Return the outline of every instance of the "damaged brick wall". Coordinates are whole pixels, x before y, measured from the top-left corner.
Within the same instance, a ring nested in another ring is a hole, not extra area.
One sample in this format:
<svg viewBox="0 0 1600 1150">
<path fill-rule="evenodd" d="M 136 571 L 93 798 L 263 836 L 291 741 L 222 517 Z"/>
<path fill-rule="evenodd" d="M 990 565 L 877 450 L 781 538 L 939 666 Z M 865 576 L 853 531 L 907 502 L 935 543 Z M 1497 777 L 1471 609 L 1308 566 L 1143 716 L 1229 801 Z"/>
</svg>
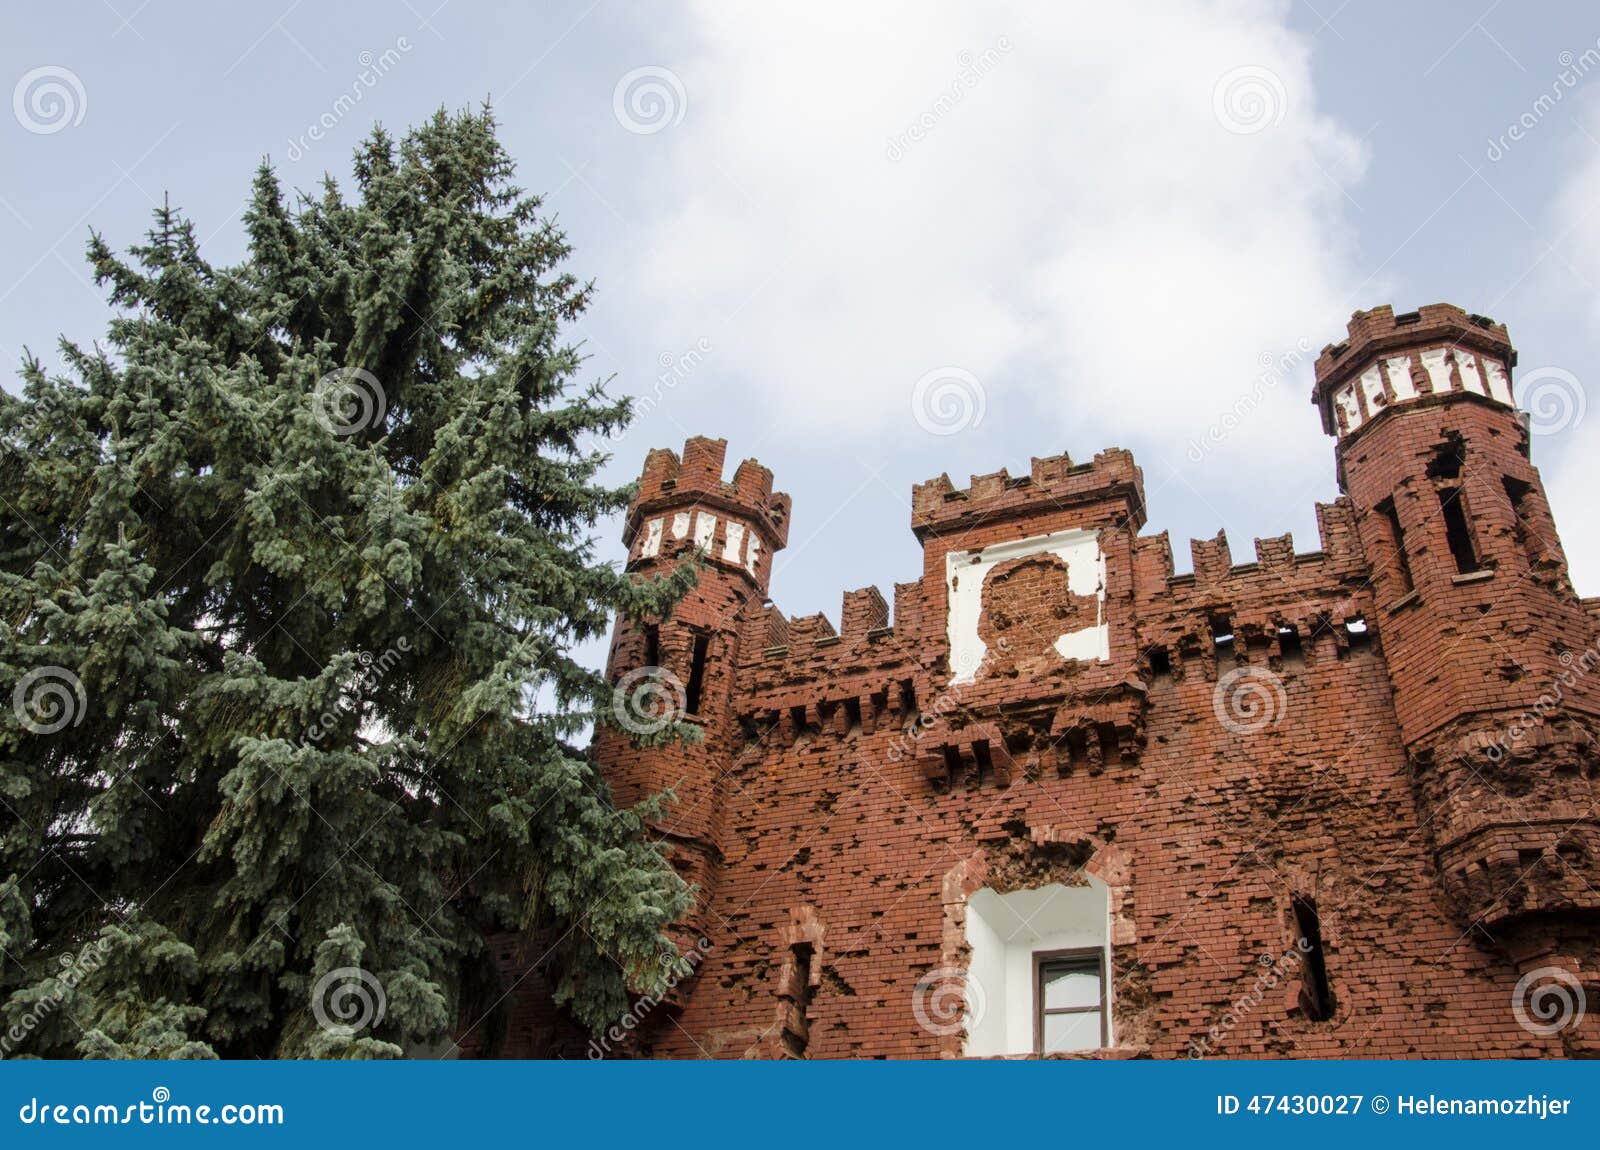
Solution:
<svg viewBox="0 0 1600 1150">
<path fill-rule="evenodd" d="M 691 439 L 682 458 L 653 451 L 627 533 L 635 570 L 654 571 L 696 543 L 710 556 L 710 576 L 659 635 L 713 634 L 718 654 L 705 676 L 701 748 L 640 748 L 618 731 L 600 737 L 596 752 L 624 798 L 674 785 L 681 802 L 657 830 L 703 890 L 691 927 L 710 942 L 698 972 L 627 1053 L 660 1057 L 944 1057 L 961 1055 L 964 1028 L 927 1023 L 928 978 L 966 967 L 965 901 L 973 892 L 1099 881 L 1110 893 L 1111 1004 L 1118 1057 L 1555 1056 L 1595 1052 L 1594 1018 L 1557 1029 L 1522 1023 L 1529 974 L 1559 969 L 1574 989 L 1597 990 L 1594 809 L 1596 686 L 1582 677 L 1513 738 L 1504 734 L 1595 639 L 1596 603 L 1575 597 L 1507 383 L 1514 358 L 1503 329 L 1444 305 L 1397 318 L 1387 307 L 1355 316 L 1348 340 L 1319 359 L 1317 402 L 1337 446 L 1342 498 L 1318 508 L 1319 550 L 1297 554 L 1290 538 L 1256 540 L 1254 561 L 1235 564 L 1226 536 L 1191 543 L 1193 574 L 1176 575 L 1167 536 L 1144 536 L 1143 479 L 1128 452 L 1035 459 L 1027 476 L 979 475 L 963 490 L 942 476 L 913 490 L 913 530 L 923 545 L 924 572 L 886 598 L 874 587 L 845 593 L 838 631 L 824 616 L 788 619 L 764 599 L 771 557 L 783 544 L 788 504 L 753 461 L 722 482 L 722 442 Z M 1438 445 L 1453 445 L 1482 483 L 1466 494 L 1482 572 L 1464 580 L 1437 518 Z M 620 627 L 611 658 L 614 679 L 644 660 L 643 636 Z M 1317 916 L 1327 1001 L 1319 1005 L 1304 937 L 1306 913 Z M 964 572 L 983 579 L 971 632 L 952 604 Z M 699 532 L 701 511 L 741 527 L 739 540 Z M 1404 526 L 1399 553 L 1385 502 L 1393 498 Z"/>
</svg>

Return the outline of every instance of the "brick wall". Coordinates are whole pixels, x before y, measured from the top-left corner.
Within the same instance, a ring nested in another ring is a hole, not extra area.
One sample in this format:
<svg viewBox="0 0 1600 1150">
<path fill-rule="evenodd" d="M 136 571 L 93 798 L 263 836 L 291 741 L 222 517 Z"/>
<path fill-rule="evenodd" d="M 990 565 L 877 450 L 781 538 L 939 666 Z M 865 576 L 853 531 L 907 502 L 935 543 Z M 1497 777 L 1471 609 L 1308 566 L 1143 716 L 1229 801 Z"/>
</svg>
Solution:
<svg viewBox="0 0 1600 1150">
<path fill-rule="evenodd" d="M 1521 1024 L 1512 1002 L 1554 967 L 1593 997 L 1597 973 L 1594 687 L 1583 675 L 1519 734 L 1517 720 L 1594 641 L 1596 608 L 1574 596 L 1523 428 L 1487 365 L 1474 378 L 1455 356 L 1510 369 L 1516 360 L 1502 327 L 1444 306 L 1396 318 L 1388 308 L 1356 315 L 1348 340 L 1319 359 L 1317 395 L 1347 495 L 1319 509 L 1320 548 L 1298 555 L 1290 538 L 1256 540 L 1254 561 L 1235 564 L 1226 536 L 1192 543 L 1193 574 L 1176 577 L 1166 535 L 1144 536 L 1143 479 L 1128 452 L 1034 460 L 1027 477 L 998 472 L 957 488 L 944 476 L 914 489 L 912 527 L 925 548 L 922 576 L 884 596 L 873 587 L 845 593 L 838 631 L 824 616 L 788 619 L 764 600 L 771 555 L 783 545 L 788 503 L 752 461 L 723 483 L 721 441 L 691 440 L 682 457 L 653 451 L 628 533 L 636 570 L 657 571 L 684 551 L 639 551 L 650 522 L 710 509 L 763 538 L 758 563 L 713 539 L 720 564 L 661 630 L 663 662 L 681 673 L 689 633 L 713 634 L 697 748 L 642 749 L 610 731 L 596 749 L 624 799 L 673 785 L 681 801 L 659 830 L 703 894 L 683 941 L 704 953 L 692 977 L 648 1016 L 619 1053 L 661 1057 L 943 1057 L 963 1052 L 961 1021 L 928 1021 L 929 980 L 959 977 L 967 966 L 966 899 L 977 890 L 1102 883 L 1109 899 L 1115 1048 L 1097 1056 L 1359 1057 L 1548 1056 L 1595 1053 L 1594 1019 L 1554 1030 Z M 1485 574 L 1459 579 L 1429 468 L 1443 442 L 1468 460 L 1470 520 Z M 1304 994 L 1295 900 L 1317 908 L 1332 1017 L 1310 1018 Z M 953 590 L 968 570 L 984 579 L 976 624 L 952 617 Z M 644 658 L 637 628 L 620 627 L 612 656 L 614 678 Z M 1402 574 L 1383 500 L 1398 500 L 1409 572 Z M 549 1053 L 526 1030 L 508 1053 Z M 1079 569 L 1093 554 L 1104 569 L 1097 586 Z"/>
</svg>

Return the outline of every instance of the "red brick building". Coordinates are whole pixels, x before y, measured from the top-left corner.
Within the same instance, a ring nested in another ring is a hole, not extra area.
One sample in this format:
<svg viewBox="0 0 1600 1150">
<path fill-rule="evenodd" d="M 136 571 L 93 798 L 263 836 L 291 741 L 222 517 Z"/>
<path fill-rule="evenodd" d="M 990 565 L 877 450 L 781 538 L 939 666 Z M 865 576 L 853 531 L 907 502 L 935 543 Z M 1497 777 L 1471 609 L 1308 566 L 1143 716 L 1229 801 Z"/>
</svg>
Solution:
<svg viewBox="0 0 1600 1150">
<path fill-rule="evenodd" d="M 595 1047 L 561 1027 L 525 981 L 508 1053 L 690 1057 L 892 1058 L 1098 1052 L 1101 1057 L 1562 1057 L 1600 1052 L 1592 1004 L 1600 969 L 1598 602 L 1576 597 L 1509 383 L 1515 355 L 1502 325 L 1444 304 L 1397 316 L 1386 306 L 1353 317 L 1347 340 L 1320 353 L 1313 399 L 1334 444 L 1341 498 L 1318 508 L 1320 546 L 1298 554 L 1289 536 L 1262 540 L 1239 562 L 1224 536 L 1190 543 L 1194 573 L 1177 576 L 1167 535 L 1146 535 L 1142 475 L 1127 451 L 1034 459 L 1028 475 L 977 475 L 963 488 L 942 476 L 914 488 L 912 529 L 924 547 L 920 579 L 845 592 L 838 628 L 822 615 L 789 619 L 766 599 L 771 562 L 786 540 L 791 502 L 753 460 L 724 480 L 724 442 L 700 438 L 650 454 L 624 531 L 633 570 L 656 573 L 697 546 L 707 555 L 700 583 L 669 619 L 617 629 L 609 663 L 647 727 L 662 692 L 705 732 L 703 745 L 642 748 L 625 732 L 604 731 L 596 750 L 623 801 L 671 787 L 678 799 L 658 831 L 701 896 L 682 938 L 692 960 L 667 1000 L 643 1004 Z"/>
</svg>

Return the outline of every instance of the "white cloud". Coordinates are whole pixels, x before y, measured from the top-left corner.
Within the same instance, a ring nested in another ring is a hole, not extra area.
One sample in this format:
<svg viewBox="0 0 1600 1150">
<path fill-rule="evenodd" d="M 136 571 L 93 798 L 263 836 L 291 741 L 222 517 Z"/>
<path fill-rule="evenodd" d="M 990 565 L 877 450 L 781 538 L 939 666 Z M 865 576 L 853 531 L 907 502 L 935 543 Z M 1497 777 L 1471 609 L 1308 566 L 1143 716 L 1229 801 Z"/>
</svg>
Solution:
<svg viewBox="0 0 1600 1150">
<path fill-rule="evenodd" d="M 1525 346 L 1512 384 L 1520 406 L 1535 408 L 1534 426 L 1544 430 L 1532 443 L 1533 460 L 1540 468 L 1574 582 L 1580 594 L 1600 590 L 1600 532 L 1593 529 L 1594 459 L 1600 451 L 1600 379 L 1594 371 L 1592 355 L 1600 330 L 1600 232 L 1600 151 L 1591 144 L 1595 132 L 1600 131 L 1600 105 L 1590 100 L 1581 114 L 1584 123 L 1571 145 L 1575 159 L 1554 197 L 1551 256 L 1539 263 L 1542 292 L 1539 306 L 1551 316 L 1573 316 L 1571 327 L 1582 335 L 1569 338 L 1567 354 L 1584 362 L 1551 363 L 1548 355 Z M 1545 382 L 1537 392 L 1526 385 L 1536 372 Z"/>
<path fill-rule="evenodd" d="M 1287 5 L 1263 2 L 1219 5 L 1174 0 L 1158 5 L 807 4 L 800 6 L 702 4 L 694 10 L 700 50 L 674 66 L 690 95 L 686 117 L 673 130 L 674 161 L 652 194 L 640 305 L 656 318 L 658 347 L 688 346 L 709 332 L 722 373 L 758 391 L 773 415 L 798 429 L 870 436 L 910 429 L 912 385 L 933 367 L 956 364 L 983 381 L 989 420 L 1021 422 L 1040 453 L 1060 443 L 1069 427 L 1074 448 L 1133 442 L 1173 461 L 1253 384 L 1266 356 L 1309 347 L 1303 366 L 1210 455 L 1236 477 L 1295 469 L 1300 480 L 1332 473 L 1307 401 L 1311 360 L 1355 308 L 1382 302 L 1351 268 L 1343 219 L 1366 157 L 1355 135 L 1318 112 L 1306 38 L 1287 29 Z M 1264 123 L 1255 133 L 1231 132 L 1214 109 L 1218 79 L 1239 68 L 1259 81 L 1229 106 Z"/>
</svg>

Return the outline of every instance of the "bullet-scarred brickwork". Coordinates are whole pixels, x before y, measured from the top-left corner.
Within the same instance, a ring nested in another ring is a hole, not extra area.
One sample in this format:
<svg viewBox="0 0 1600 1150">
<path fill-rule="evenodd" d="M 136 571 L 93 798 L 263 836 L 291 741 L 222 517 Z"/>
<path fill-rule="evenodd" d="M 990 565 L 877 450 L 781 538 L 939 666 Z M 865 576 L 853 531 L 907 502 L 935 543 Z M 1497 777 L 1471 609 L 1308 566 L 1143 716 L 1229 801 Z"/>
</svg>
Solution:
<svg viewBox="0 0 1600 1150">
<path fill-rule="evenodd" d="M 617 629 L 609 669 L 614 681 L 650 664 L 683 686 L 706 738 L 697 747 L 640 747 L 625 730 L 602 731 L 595 751 L 624 801 L 671 787 L 678 798 L 656 830 L 701 895 L 681 942 L 697 954 L 693 972 L 598 1050 L 608 1056 L 906 1058 L 1072 1051 L 1079 1057 L 1560 1057 L 1600 1053 L 1594 1015 L 1550 1017 L 1551 993 L 1600 1006 L 1600 839 L 1596 603 L 1576 597 L 1509 385 L 1515 358 L 1504 327 L 1441 304 L 1402 316 L 1382 307 L 1353 317 L 1347 339 L 1318 358 L 1314 400 L 1335 443 L 1341 498 L 1320 508 L 1317 549 L 1298 553 L 1290 537 L 1256 540 L 1253 556 L 1235 557 L 1225 536 L 1192 542 L 1193 574 L 1176 575 L 1167 535 L 1146 535 L 1142 475 L 1127 451 L 1034 459 L 1028 474 L 935 479 L 914 488 L 912 529 L 924 547 L 921 577 L 893 588 L 846 591 L 839 619 L 786 617 L 766 599 L 772 556 L 785 545 L 789 504 L 752 460 L 723 481 L 724 443 L 693 438 L 681 455 L 652 451 L 625 533 L 634 570 L 654 574 L 698 548 L 707 559 L 699 585 L 670 618 Z M 1082 1018 L 1042 1019 L 1051 959 L 1031 938 L 1079 940 L 1065 961 L 1089 987 L 1099 966 L 1103 999 Z M 583 1050 L 534 990 L 519 991 L 519 1015 L 547 1020 L 513 1033 L 509 1054 Z"/>
</svg>

